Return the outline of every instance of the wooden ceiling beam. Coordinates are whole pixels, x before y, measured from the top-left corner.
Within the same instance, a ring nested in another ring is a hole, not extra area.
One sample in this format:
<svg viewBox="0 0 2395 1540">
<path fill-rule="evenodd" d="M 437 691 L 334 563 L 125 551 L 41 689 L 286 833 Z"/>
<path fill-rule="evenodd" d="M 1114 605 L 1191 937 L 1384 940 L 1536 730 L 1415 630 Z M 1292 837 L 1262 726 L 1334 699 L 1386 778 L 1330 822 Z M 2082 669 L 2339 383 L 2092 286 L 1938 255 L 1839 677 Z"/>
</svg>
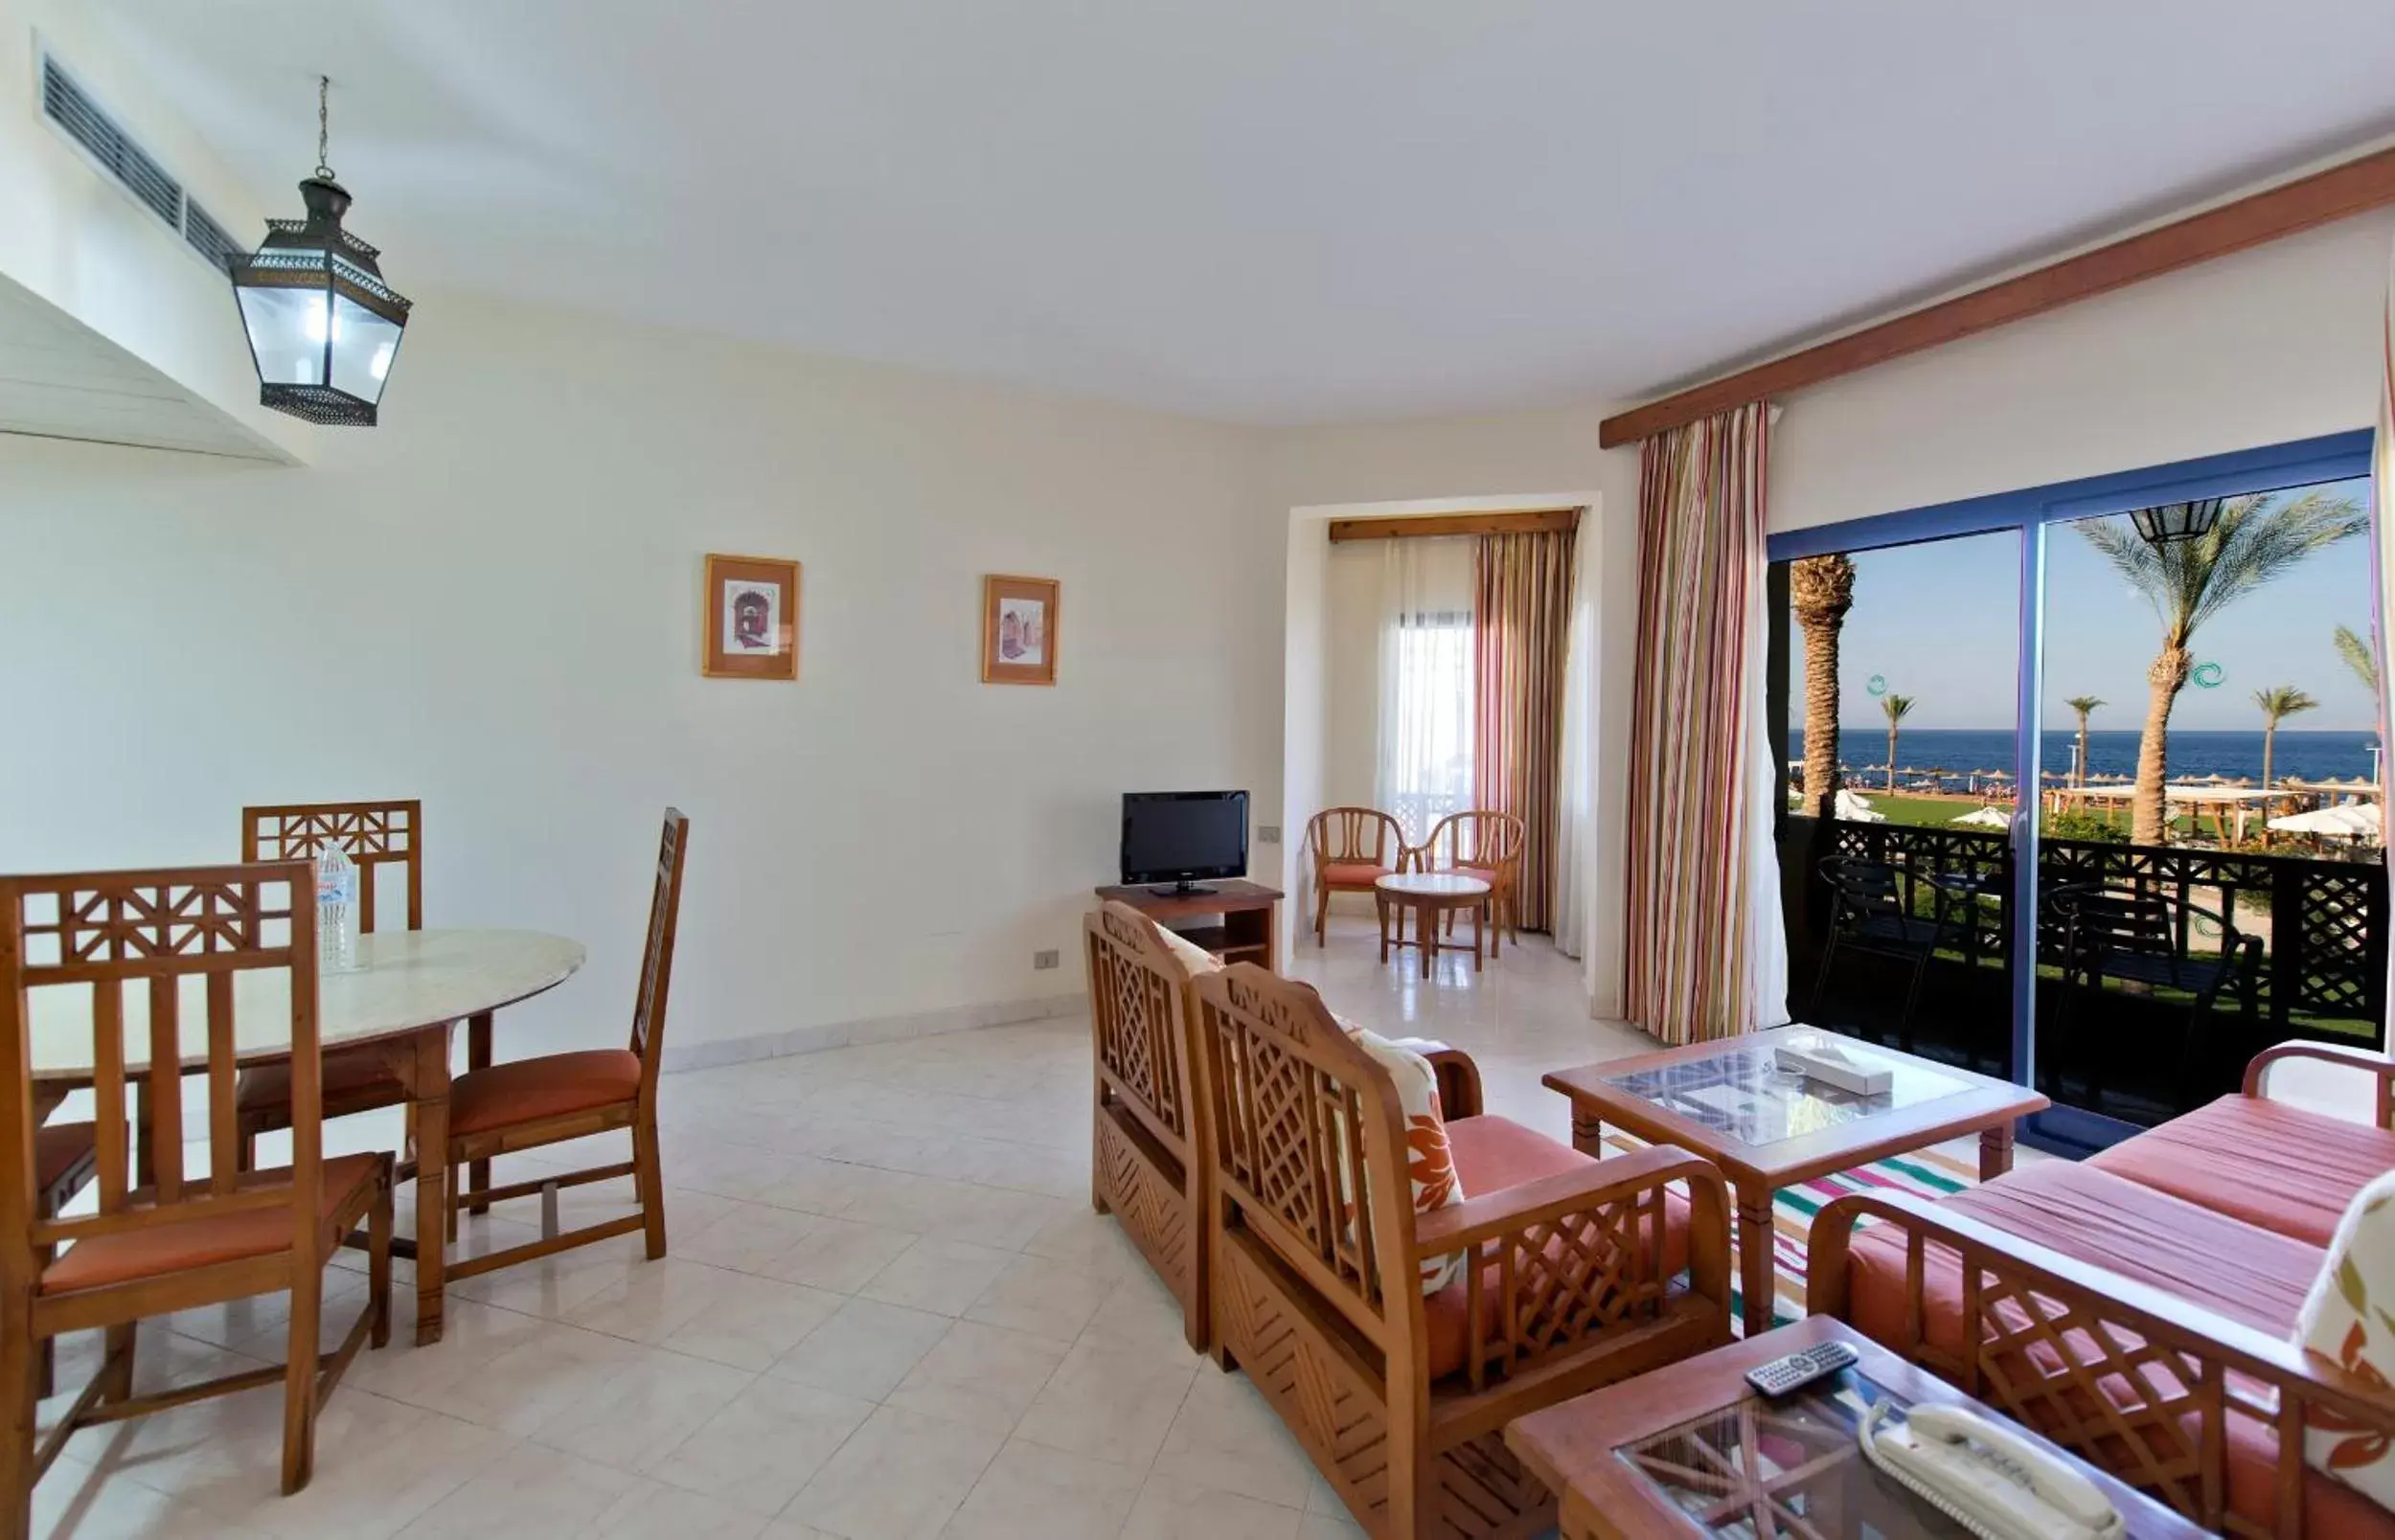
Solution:
<svg viewBox="0 0 2395 1540">
<path fill-rule="evenodd" d="M 1668 396 L 1604 420 L 1598 432 L 1602 447 L 1621 446 L 1747 403 L 1802 390 L 1875 365 L 2036 316 L 2104 293 L 2395 203 L 2395 148 L 2389 148 L 2229 202 Z"/>
<path fill-rule="evenodd" d="M 1334 520 L 1329 524 L 1329 539 L 1333 544 L 1376 539 L 1511 533 L 1566 532 L 1576 530 L 1581 512 L 1575 508 L 1548 510 Z"/>
</svg>

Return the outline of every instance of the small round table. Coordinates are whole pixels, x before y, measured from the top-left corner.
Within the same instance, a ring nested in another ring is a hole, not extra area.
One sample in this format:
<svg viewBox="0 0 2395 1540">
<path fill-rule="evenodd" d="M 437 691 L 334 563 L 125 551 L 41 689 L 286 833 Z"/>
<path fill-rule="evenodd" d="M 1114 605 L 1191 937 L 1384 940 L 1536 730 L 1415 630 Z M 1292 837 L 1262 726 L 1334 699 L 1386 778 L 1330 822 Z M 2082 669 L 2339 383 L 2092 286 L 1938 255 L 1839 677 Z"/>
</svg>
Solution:
<svg viewBox="0 0 2395 1540">
<path fill-rule="evenodd" d="M 1481 971 L 1485 917 L 1492 889 L 1485 880 L 1452 873 L 1401 873 L 1378 877 L 1374 889 L 1380 932 L 1380 962 L 1386 963 L 1391 946 L 1416 945 L 1421 955 L 1421 977 L 1429 979 L 1438 951 L 1458 949 L 1455 944 L 1439 940 L 1440 919 L 1450 911 L 1469 908 L 1472 917 L 1472 950 L 1474 972 Z M 1404 936 L 1403 916 L 1409 908 L 1415 915 L 1417 939 L 1409 942 Z M 1394 909 L 1398 920 L 1397 933 L 1393 940 L 1389 922 Z"/>
</svg>

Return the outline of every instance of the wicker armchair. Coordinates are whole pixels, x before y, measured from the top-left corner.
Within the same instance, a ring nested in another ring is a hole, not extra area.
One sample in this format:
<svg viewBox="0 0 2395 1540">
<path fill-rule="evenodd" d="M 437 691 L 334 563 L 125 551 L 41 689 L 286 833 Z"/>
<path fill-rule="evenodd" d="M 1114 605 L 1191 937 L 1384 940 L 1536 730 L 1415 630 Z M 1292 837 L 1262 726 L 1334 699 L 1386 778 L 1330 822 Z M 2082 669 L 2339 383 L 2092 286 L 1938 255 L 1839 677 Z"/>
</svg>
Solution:
<svg viewBox="0 0 2395 1540">
<path fill-rule="evenodd" d="M 1198 1051 L 1214 1195 L 1207 1207 L 1216 1352 L 1225 1368 L 1243 1368 L 1364 1529 L 1376 1537 L 1539 1535 L 1556 1524 L 1556 1501 L 1505 1449 L 1501 1429 L 1515 1416 L 1726 1343 L 1730 1335 L 1725 1185 L 1712 1165 L 1668 1145 L 1600 1163 L 1498 1117 L 1452 1117 L 1447 1126 L 1467 1201 L 1419 1217 L 1410 1204 L 1406 1144 L 1396 1086 L 1334 1021 L 1312 989 L 1243 963 L 1198 979 Z M 1455 1282 L 1427 1299 L 1419 1286 L 1423 1259 L 1462 1253 L 1468 1261 Z"/>
</svg>

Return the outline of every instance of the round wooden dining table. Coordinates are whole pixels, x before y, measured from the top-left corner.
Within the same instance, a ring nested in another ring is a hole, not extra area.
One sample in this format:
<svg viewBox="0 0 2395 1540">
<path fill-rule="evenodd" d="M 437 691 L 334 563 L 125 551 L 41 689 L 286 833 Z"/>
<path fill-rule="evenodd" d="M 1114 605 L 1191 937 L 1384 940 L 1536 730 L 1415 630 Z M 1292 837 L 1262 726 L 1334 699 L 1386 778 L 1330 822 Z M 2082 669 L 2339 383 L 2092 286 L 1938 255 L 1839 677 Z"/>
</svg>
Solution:
<svg viewBox="0 0 2395 1540">
<path fill-rule="evenodd" d="M 584 963 L 585 948 L 568 939 L 529 930 L 431 929 L 375 933 L 358 938 L 356 971 L 318 975 L 318 1027 L 322 1050 L 376 1044 L 410 1098 L 416 1128 L 418 1343 L 435 1343 L 443 1334 L 448 1095 L 452 1032 L 461 1020 L 468 1026 L 468 1068 L 490 1064 L 492 1013 L 560 985 Z M 69 1092 L 90 1086 L 95 1069 L 91 986 L 53 985 L 30 991 L 30 1048 L 38 1117 L 45 1117 Z M 240 1063 L 262 1066 L 290 1057 L 289 973 L 273 968 L 242 970 L 234 979 L 235 1045 Z M 186 995 L 179 1015 L 184 1064 L 203 1071 L 207 1063 L 204 980 L 194 974 L 180 981 Z M 123 994 L 126 1071 L 148 1067 L 148 993 L 137 989 Z"/>
</svg>

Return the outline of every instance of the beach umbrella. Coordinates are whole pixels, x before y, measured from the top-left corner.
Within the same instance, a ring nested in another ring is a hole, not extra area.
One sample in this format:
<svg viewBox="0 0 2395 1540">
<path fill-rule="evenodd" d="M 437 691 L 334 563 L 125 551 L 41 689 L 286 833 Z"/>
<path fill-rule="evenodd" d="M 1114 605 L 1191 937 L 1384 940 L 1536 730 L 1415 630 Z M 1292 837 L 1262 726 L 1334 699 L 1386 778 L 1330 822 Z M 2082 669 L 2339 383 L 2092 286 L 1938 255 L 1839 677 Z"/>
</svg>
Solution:
<svg viewBox="0 0 2395 1540">
<path fill-rule="evenodd" d="M 2384 839 L 2382 812 L 2375 804 L 2341 804 L 2270 819 L 2267 826 L 2271 831 L 2352 838 Z"/>
<path fill-rule="evenodd" d="M 1849 788 L 1841 788 L 1836 792 L 1834 810 L 1836 818 L 1849 822 L 1871 823 L 1885 823 L 1887 816 L 1873 809 L 1869 802 Z"/>
<path fill-rule="evenodd" d="M 1982 807 L 1950 821 L 1951 825 L 1983 827 L 2002 830 L 2011 828 L 2011 817 L 1996 807 Z"/>
</svg>

